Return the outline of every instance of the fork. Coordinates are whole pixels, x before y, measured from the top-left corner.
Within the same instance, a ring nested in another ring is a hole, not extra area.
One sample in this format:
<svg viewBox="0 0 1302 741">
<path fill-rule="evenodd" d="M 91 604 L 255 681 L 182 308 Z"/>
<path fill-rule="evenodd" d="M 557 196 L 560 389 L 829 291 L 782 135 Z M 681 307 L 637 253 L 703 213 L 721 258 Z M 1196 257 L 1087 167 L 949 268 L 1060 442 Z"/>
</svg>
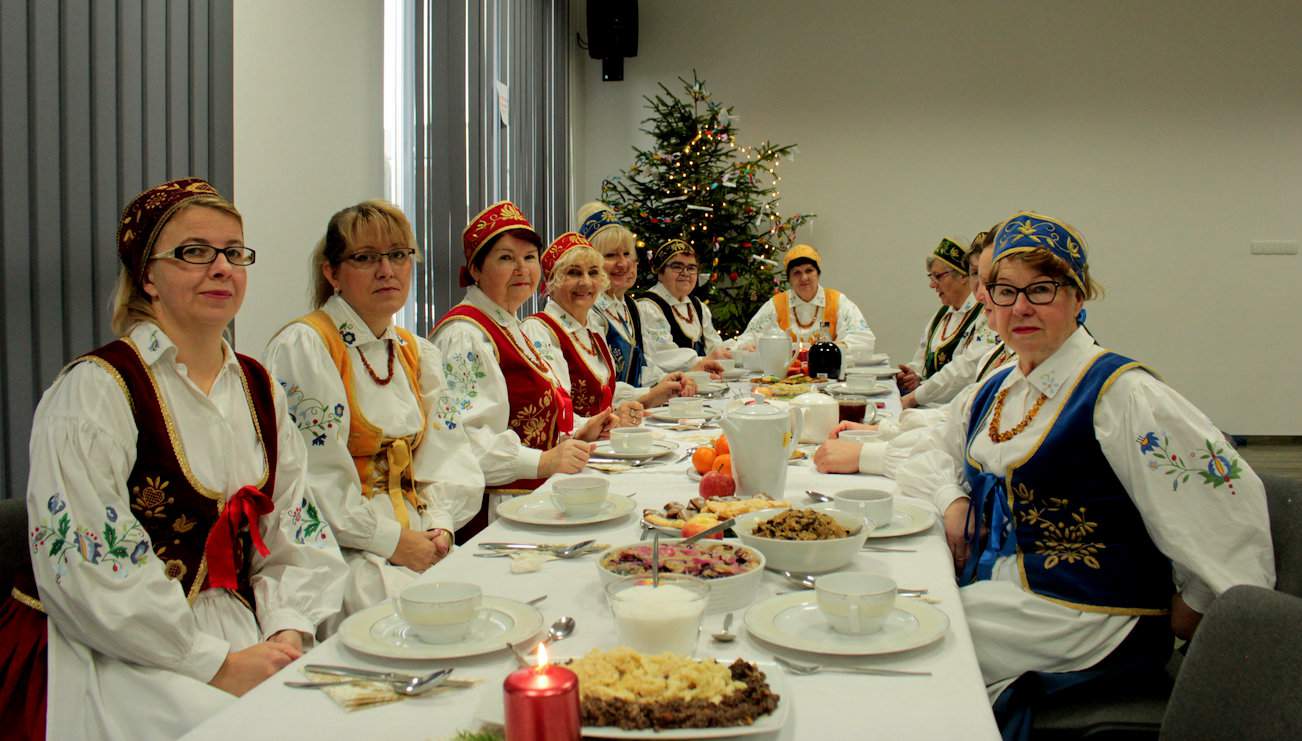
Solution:
<svg viewBox="0 0 1302 741">
<path fill-rule="evenodd" d="M 861 674 L 877 676 L 932 676 L 931 672 L 899 670 L 878 668 L 829 666 L 799 664 L 775 655 L 774 660 L 793 674 L 802 676 L 816 674 L 822 672 L 828 672 Z"/>
</svg>

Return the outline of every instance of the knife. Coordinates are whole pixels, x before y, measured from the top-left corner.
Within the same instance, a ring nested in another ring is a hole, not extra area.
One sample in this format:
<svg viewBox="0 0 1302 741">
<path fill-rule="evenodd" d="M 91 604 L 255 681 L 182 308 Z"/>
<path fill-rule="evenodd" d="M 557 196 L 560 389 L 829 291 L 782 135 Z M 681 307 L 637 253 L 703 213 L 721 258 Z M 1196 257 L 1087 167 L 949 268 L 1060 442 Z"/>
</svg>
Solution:
<svg viewBox="0 0 1302 741">
<path fill-rule="evenodd" d="M 732 527 L 735 523 L 735 518 L 729 518 L 707 529 L 683 539 L 678 545 L 690 545 L 695 543 L 703 538 L 722 532 Z"/>
<path fill-rule="evenodd" d="M 388 672 L 341 666 L 325 665 L 308 665 L 303 668 L 307 673 L 313 673 L 373 680 L 384 682 L 405 682 L 412 679 L 414 675 L 394 672 Z"/>
</svg>

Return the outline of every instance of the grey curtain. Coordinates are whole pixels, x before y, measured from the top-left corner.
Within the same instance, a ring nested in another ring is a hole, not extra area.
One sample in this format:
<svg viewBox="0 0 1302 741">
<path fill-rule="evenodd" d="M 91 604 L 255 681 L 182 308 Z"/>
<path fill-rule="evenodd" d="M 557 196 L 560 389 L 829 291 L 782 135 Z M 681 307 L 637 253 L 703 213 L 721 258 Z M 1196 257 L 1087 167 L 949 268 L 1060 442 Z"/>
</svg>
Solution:
<svg viewBox="0 0 1302 741">
<path fill-rule="evenodd" d="M 0 325 L 0 480 L 4 497 L 25 496 L 31 417 L 40 395 L 66 361 L 110 339 L 111 294 L 117 271 L 115 236 L 121 208 L 141 190 L 168 179 L 192 175 L 206 177 L 227 197 L 232 197 L 232 0 L 0 0 L 0 255 L 5 273 L 0 298 L 5 320 Z"/>
<path fill-rule="evenodd" d="M 425 246 L 426 262 L 420 265 L 414 280 L 408 326 L 426 335 L 440 316 L 463 298 L 457 275 L 464 260 L 459 237 L 469 218 L 493 202 L 507 198 L 517 203 L 547 241 L 570 228 L 567 52 L 570 36 L 568 0 L 497 0 L 473 1 L 409 0 L 408 71 L 413 81 L 409 113 L 411 178 L 405 179 L 411 197 L 401 204 L 413 221 L 419 243 Z M 506 83 L 509 93 L 508 126 L 500 124 L 496 83 Z"/>
</svg>

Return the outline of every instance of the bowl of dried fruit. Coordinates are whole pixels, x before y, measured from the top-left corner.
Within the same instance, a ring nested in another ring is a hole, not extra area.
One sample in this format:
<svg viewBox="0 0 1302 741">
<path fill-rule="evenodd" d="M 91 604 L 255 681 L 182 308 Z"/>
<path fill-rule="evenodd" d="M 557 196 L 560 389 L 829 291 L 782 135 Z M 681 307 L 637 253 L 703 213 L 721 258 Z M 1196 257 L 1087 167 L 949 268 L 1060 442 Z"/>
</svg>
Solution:
<svg viewBox="0 0 1302 741">
<path fill-rule="evenodd" d="M 767 567 L 774 570 L 801 573 L 819 573 L 837 570 L 850 563 L 862 547 L 872 527 L 862 515 L 825 506 L 810 508 L 795 508 L 781 512 L 762 511 L 738 517 L 733 529 L 740 541 L 764 554 Z"/>
</svg>

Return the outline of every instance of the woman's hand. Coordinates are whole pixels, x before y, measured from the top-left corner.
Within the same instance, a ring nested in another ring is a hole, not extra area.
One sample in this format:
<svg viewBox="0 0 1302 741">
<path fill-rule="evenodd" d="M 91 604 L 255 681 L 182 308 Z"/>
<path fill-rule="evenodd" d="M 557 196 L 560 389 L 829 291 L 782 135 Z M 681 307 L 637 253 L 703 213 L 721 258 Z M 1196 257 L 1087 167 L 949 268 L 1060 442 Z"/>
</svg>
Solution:
<svg viewBox="0 0 1302 741">
<path fill-rule="evenodd" d="M 219 669 L 208 684 L 238 697 L 243 695 L 302 655 L 302 651 L 282 642 L 269 640 L 254 645 L 242 650 L 229 653 Z"/>
<path fill-rule="evenodd" d="M 446 552 L 439 553 L 435 543 L 437 536 L 447 531 L 417 531 L 405 528 L 400 531 L 399 541 L 393 553 L 388 559 L 393 565 L 405 567 L 420 574 L 439 561 Z"/>
<path fill-rule="evenodd" d="M 616 420 L 613 415 L 613 410 L 608 408 L 597 414 L 588 418 L 583 427 L 575 431 L 573 437 L 578 440 L 588 442 L 594 442 L 601 438 L 603 434 L 613 427 Z"/>
<path fill-rule="evenodd" d="M 303 634 L 296 630 L 290 629 L 286 629 L 277 632 L 269 637 L 268 641 L 282 644 L 290 647 L 302 654 L 303 650 Z"/>
<path fill-rule="evenodd" d="M 813 461 L 817 471 L 821 473 L 859 473 L 859 458 L 862 447 L 862 443 L 847 440 L 829 439 L 821 444 L 813 456 Z"/>
<path fill-rule="evenodd" d="M 921 379 L 914 370 L 907 365 L 899 365 L 900 371 L 895 377 L 898 386 L 900 391 L 905 394 L 910 393 L 916 389 L 919 384 Z"/>
<path fill-rule="evenodd" d="M 453 544 L 453 535 L 451 531 L 441 528 L 438 528 L 428 531 L 436 534 L 433 542 L 438 555 L 439 560 L 447 556 L 451 549 Z"/>
<path fill-rule="evenodd" d="M 692 366 L 691 370 L 696 371 L 704 371 L 710 373 L 714 380 L 720 380 L 725 370 L 712 353 L 712 355 L 702 359 Z"/>
<path fill-rule="evenodd" d="M 731 349 L 721 346 L 718 347 L 707 355 L 707 359 L 731 359 L 732 357 Z"/>
<path fill-rule="evenodd" d="M 691 395 L 682 393 L 686 383 L 690 383 L 682 372 L 669 373 L 644 394 L 639 400 L 645 409 L 664 405 L 669 399 L 681 395 Z M 693 383 L 692 388 L 694 393 L 695 388 Z"/>
<path fill-rule="evenodd" d="M 1187 641 L 1191 640 L 1203 616 L 1184 601 L 1179 593 L 1173 595 L 1170 616 L 1170 621 L 1173 633 L 1177 637 Z"/>
<path fill-rule="evenodd" d="M 906 394 L 901 399 L 902 409 L 908 409 L 915 408 L 919 405 L 916 399 L 916 388 L 915 391 Z"/>
<path fill-rule="evenodd" d="M 544 452 L 541 457 L 537 474 L 539 478 L 547 478 L 557 473 L 578 473 L 584 468 L 590 455 L 592 444 L 578 440 L 568 439 L 559 443 L 554 447 Z"/>
<path fill-rule="evenodd" d="M 613 414 L 614 422 L 613 427 L 635 427 L 640 425 L 644 414 L 644 408 L 641 402 L 635 401 L 627 401 L 620 404 Z"/>
<path fill-rule="evenodd" d="M 966 497 L 960 497 L 950 504 L 946 509 L 943 516 L 946 540 L 950 548 L 954 561 L 956 572 L 961 572 L 969 558 L 969 546 L 965 536 L 965 532 L 970 506 L 970 499 Z"/>
<path fill-rule="evenodd" d="M 866 424 L 849 421 L 842 421 L 829 432 L 827 439 L 832 440 L 837 439 L 841 432 L 849 430 L 877 430 L 877 424 Z"/>
</svg>

